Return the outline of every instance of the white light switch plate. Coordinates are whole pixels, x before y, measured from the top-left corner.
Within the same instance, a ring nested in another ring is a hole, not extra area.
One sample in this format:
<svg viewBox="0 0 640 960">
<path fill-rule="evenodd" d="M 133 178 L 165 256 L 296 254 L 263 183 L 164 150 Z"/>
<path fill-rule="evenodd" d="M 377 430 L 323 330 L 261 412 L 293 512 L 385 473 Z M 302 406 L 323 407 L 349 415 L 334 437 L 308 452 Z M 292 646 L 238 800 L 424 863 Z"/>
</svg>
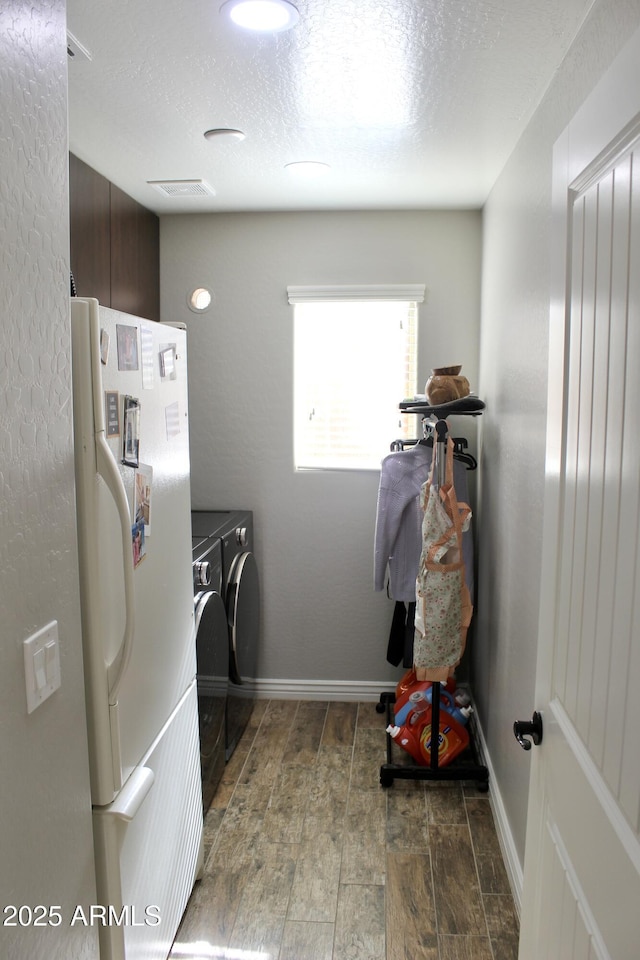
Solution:
<svg viewBox="0 0 640 960">
<path fill-rule="evenodd" d="M 32 712 L 61 685 L 58 631 L 57 621 L 53 621 L 23 642 L 26 690 L 28 713 Z"/>
</svg>

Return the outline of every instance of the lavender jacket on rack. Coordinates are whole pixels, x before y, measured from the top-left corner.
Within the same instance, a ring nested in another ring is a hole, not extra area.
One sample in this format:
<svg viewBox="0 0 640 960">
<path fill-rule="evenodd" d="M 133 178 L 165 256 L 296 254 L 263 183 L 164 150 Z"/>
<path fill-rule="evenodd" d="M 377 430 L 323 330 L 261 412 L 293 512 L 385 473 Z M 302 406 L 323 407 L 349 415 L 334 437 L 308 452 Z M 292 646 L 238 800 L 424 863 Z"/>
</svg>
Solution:
<svg viewBox="0 0 640 960">
<path fill-rule="evenodd" d="M 422 518 L 419 502 L 420 488 L 428 478 L 433 451 L 432 447 L 419 443 L 409 449 L 389 454 L 382 462 L 377 507 L 374 554 L 374 590 L 384 590 L 387 567 L 389 571 L 389 588 L 391 597 L 396 601 L 415 602 L 416 592 L 416 581 L 422 546 L 421 534 Z M 463 536 L 463 555 L 467 585 L 473 602 L 473 537 L 471 524 Z M 454 484 L 458 500 L 468 503 L 467 467 L 462 463 L 454 460 Z"/>
</svg>

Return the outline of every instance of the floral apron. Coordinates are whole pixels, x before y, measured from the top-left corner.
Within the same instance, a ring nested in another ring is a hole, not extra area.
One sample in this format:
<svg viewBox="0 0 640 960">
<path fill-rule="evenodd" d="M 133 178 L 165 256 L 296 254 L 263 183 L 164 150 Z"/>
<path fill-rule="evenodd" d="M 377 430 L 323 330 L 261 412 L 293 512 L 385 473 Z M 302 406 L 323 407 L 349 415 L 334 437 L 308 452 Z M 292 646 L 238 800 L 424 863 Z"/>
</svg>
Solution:
<svg viewBox="0 0 640 960">
<path fill-rule="evenodd" d="M 422 528 L 422 550 L 416 585 L 416 603 L 414 649 L 414 666 L 418 679 L 444 682 L 454 671 L 464 651 L 467 631 L 472 615 L 472 607 L 465 579 L 465 569 L 462 554 L 462 534 L 468 528 L 471 517 L 470 506 L 457 501 L 453 481 L 453 441 L 449 438 L 447 443 L 445 481 L 439 488 L 433 484 L 433 474 L 436 457 L 434 452 L 429 478 L 421 488 L 421 505 L 424 514 Z"/>
</svg>

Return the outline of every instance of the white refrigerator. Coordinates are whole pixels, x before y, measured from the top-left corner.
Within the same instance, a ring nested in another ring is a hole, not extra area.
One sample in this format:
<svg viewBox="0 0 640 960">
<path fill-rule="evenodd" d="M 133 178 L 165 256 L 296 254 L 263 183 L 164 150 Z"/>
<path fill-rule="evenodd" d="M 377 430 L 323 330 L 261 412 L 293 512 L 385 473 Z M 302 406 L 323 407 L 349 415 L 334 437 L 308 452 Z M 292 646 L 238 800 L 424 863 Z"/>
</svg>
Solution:
<svg viewBox="0 0 640 960">
<path fill-rule="evenodd" d="M 167 956 L 202 861 L 202 821 L 191 549 L 186 330 L 148 321 L 100 306 L 94 298 L 71 298 L 74 426 L 82 623 L 98 901 L 92 923 L 100 929 L 100 960 L 161 960 Z"/>
</svg>

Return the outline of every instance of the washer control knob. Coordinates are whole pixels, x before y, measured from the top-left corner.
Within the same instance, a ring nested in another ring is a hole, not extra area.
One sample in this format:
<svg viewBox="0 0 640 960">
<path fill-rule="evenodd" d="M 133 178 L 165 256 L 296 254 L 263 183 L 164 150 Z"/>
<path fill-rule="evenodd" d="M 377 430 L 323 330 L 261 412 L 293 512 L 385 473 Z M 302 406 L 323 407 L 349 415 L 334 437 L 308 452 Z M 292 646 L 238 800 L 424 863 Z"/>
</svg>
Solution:
<svg viewBox="0 0 640 960">
<path fill-rule="evenodd" d="M 243 547 L 247 545 L 248 540 L 246 527 L 237 527 L 236 530 L 236 540 L 238 544 Z"/>
<path fill-rule="evenodd" d="M 195 586 L 209 586 L 211 582 L 211 564 L 207 561 L 199 561 L 194 564 L 194 582 Z"/>
</svg>

